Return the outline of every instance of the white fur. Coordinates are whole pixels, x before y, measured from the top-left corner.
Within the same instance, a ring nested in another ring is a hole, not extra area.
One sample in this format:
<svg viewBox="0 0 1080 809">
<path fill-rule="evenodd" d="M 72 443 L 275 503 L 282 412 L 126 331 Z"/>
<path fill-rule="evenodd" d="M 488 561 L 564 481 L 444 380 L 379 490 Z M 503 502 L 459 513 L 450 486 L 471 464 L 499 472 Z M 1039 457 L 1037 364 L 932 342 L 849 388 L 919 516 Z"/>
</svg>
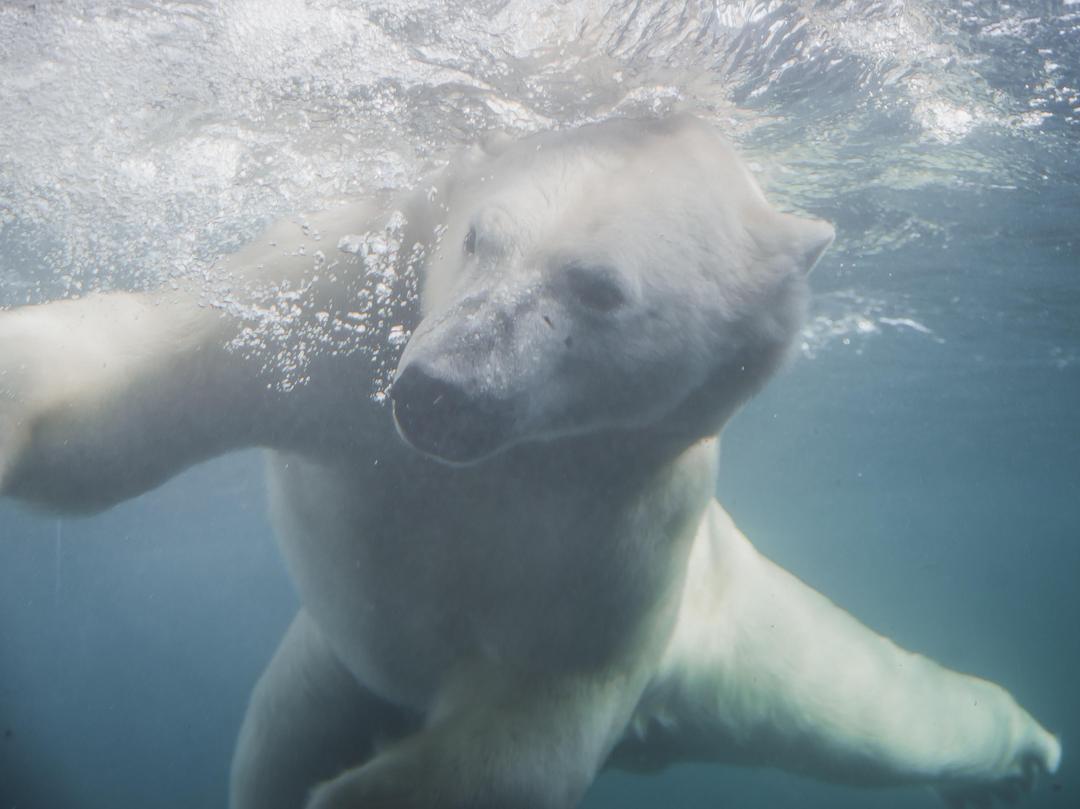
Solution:
<svg viewBox="0 0 1080 809">
<path fill-rule="evenodd" d="M 369 203 L 338 206 L 301 224 L 283 223 L 222 265 L 218 282 L 154 295 L 105 295 L 9 312 L 0 317 L 0 490 L 58 510 L 95 510 L 151 487 L 191 463 L 243 445 L 267 445 L 274 522 L 304 607 L 253 695 L 234 761 L 231 798 L 235 809 L 386 807 L 570 807 L 606 763 L 647 768 L 686 758 L 768 763 L 851 783 L 927 782 L 962 798 L 1028 784 L 1033 772 L 1058 766 L 1059 745 L 1001 689 L 900 650 L 755 553 L 716 502 L 714 434 L 778 366 L 800 324 L 809 270 L 833 237 L 829 225 L 773 211 L 733 151 L 696 120 L 648 123 L 618 122 L 474 149 L 400 205 L 406 219 L 392 273 L 374 273 L 356 258 L 356 234 L 382 227 L 386 215 Z M 423 287 L 420 306 L 399 305 L 394 324 L 413 332 L 396 374 L 394 413 L 369 395 L 386 331 L 336 347 L 324 324 L 345 321 L 359 300 L 371 301 L 387 278 Z M 243 341 L 265 307 L 280 304 L 289 328 L 270 336 L 305 358 L 303 385 L 285 385 Z"/>
<path fill-rule="evenodd" d="M 952 792 L 1007 792 L 1014 786 L 1030 786 L 1036 771 L 1057 769 L 1060 758 L 1060 743 L 1031 719 L 1002 688 L 990 682 L 952 672 L 873 633 L 815 591 L 756 552 L 715 500 L 702 519 L 694 544 L 677 627 L 633 723 L 632 741 L 658 756 L 715 758 L 778 766 L 842 782 L 875 785 L 921 782 L 953 787 Z"/>
</svg>

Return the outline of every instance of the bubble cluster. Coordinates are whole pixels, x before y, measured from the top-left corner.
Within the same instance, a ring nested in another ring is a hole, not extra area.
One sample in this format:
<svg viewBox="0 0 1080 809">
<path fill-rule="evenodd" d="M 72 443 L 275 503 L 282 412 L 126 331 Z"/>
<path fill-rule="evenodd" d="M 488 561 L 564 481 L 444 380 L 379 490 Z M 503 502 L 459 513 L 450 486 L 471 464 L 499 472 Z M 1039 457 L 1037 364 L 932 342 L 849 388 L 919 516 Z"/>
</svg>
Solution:
<svg viewBox="0 0 1080 809">
<path fill-rule="evenodd" d="M 687 108 L 718 125 L 756 165 L 761 183 L 780 207 L 808 211 L 841 224 L 841 239 L 816 277 L 828 287 L 829 261 L 850 254 L 894 253 L 966 225 L 960 204 L 925 214 L 925 201 L 961 186 L 977 191 L 1076 181 L 1075 145 L 1080 119 L 1080 4 L 1052 3 L 1033 14 L 1020 3 L 877 0 L 811 4 L 782 0 L 614 0 L 538 4 L 529 0 L 311 0 L 131 3 L 75 0 L 0 5 L 0 307 L 119 289 L 150 289 L 198 277 L 282 216 L 318 209 L 330 199 L 401 191 L 485 133 L 498 130 L 517 135 L 620 116 L 656 116 Z M 300 381 L 316 346 L 334 346 L 350 328 L 374 329 L 378 305 L 361 299 L 352 318 L 329 309 L 324 323 L 306 311 L 312 290 L 268 288 L 241 299 L 251 320 L 242 342 L 264 340 L 295 356 L 274 361 Z M 380 262 L 376 242 L 323 246 L 324 260 L 343 272 L 350 254 L 361 277 Z"/>
<path fill-rule="evenodd" d="M 261 373 L 270 387 L 287 392 L 310 382 L 314 367 L 333 368 L 335 359 L 351 358 L 350 368 L 367 367 L 373 400 L 384 402 L 400 353 L 408 339 L 417 298 L 417 269 L 426 252 L 423 242 L 408 243 L 405 238 L 407 219 L 399 210 L 390 215 L 381 229 L 341 237 L 331 259 L 320 249 L 311 256 L 311 272 L 301 279 L 262 283 L 257 280 L 226 291 L 220 290 L 220 279 L 209 280 L 203 292 L 208 305 L 226 312 L 238 327 L 227 348 L 259 363 Z M 308 232 L 317 242 L 322 237 Z"/>
<path fill-rule="evenodd" d="M 861 352 L 861 340 L 888 331 L 913 334 L 927 338 L 939 344 L 946 341 L 931 329 L 914 318 L 906 308 L 882 299 L 861 295 L 854 290 L 849 289 L 816 296 L 813 310 L 800 335 L 799 349 L 804 358 L 813 359 L 832 345 L 853 346 L 856 353 Z"/>
</svg>

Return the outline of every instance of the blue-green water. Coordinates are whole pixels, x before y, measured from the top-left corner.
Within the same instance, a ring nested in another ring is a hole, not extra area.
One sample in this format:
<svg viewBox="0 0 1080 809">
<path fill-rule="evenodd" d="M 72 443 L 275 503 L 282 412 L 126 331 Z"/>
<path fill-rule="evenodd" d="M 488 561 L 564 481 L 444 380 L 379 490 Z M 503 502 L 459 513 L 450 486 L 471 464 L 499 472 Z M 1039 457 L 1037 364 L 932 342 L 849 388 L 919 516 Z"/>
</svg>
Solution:
<svg viewBox="0 0 1080 809">
<path fill-rule="evenodd" d="M 723 437 L 721 499 L 756 546 L 876 629 L 955 668 L 999 681 L 1065 742 L 1062 770 L 1039 785 L 1030 807 L 1075 807 L 1080 801 L 1073 746 L 1080 735 L 1080 530 L 1080 4 L 914 3 L 729 4 L 567 3 L 540 14 L 526 3 L 276 3 L 38 4 L 0 7 L 0 298 L 8 304 L 100 288 L 155 285 L 244 240 L 264 221 L 334 195 L 410 183 L 425 162 L 493 127 L 522 132 L 600 117 L 690 107 L 724 127 L 753 162 L 773 199 L 836 223 L 838 242 L 814 272 L 815 306 L 798 359 L 731 424 Z M 5 503 L 0 509 L 0 808 L 80 809 L 224 807 L 229 757 L 248 694 L 296 607 L 270 537 L 256 453 L 243 453 L 192 470 L 154 492 L 90 520 L 57 520 Z M 845 790 L 770 771 L 694 766 L 647 777 L 604 775 L 586 801 L 586 807 L 929 807 L 937 800 L 927 790 Z"/>
</svg>

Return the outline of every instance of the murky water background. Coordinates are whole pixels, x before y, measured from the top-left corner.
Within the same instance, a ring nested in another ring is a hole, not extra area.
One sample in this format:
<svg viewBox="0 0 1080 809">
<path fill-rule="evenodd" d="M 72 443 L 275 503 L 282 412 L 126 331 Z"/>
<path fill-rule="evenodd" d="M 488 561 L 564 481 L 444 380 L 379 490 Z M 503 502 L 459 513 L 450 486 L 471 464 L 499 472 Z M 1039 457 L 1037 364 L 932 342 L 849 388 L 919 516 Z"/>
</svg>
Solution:
<svg viewBox="0 0 1080 809">
<path fill-rule="evenodd" d="M 688 108 L 717 123 L 740 146 L 775 203 L 834 221 L 839 239 L 814 274 L 815 305 L 798 360 L 724 434 L 721 498 L 758 546 L 875 628 L 954 667 L 999 680 L 1066 742 L 1063 770 L 1043 784 L 1030 806 L 1074 806 L 1080 799 L 1073 746 L 1079 735 L 1080 419 L 1080 2 L 559 2 L 236 2 L 8 2 L 0 6 L 0 303 L 12 305 L 106 289 L 156 286 L 199 271 L 273 219 L 339 196 L 402 187 L 487 129 L 521 132 Z M 247 694 L 296 606 L 269 537 L 255 453 L 218 460 L 91 521 L 57 521 L 5 504 L 0 511 L 0 808 L 223 807 L 229 755 Z M 935 799 L 924 791 L 861 792 L 821 786 L 774 772 L 688 766 L 651 779 L 605 776 L 586 807 L 930 807 Z"/>
</svg>

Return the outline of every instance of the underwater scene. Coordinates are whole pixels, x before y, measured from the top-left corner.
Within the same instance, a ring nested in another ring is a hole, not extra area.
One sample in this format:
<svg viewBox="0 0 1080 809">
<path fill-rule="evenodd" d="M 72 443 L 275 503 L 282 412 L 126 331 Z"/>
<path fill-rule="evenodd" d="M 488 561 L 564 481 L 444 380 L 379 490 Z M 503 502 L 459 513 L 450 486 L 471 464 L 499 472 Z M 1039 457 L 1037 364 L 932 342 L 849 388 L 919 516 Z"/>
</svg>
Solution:
<svg viewBox="0 0 1080 809">
<path fill-rule="evenodd" d="M 0 2 L 0 809 L 437 809 L 707 809 L 913 809 L 940 806 L 1080 807 L 1074 747 L 1080 719 L 1080 0 L 684 0 L 372 0 L 40 0 Z"/>
</svg>

